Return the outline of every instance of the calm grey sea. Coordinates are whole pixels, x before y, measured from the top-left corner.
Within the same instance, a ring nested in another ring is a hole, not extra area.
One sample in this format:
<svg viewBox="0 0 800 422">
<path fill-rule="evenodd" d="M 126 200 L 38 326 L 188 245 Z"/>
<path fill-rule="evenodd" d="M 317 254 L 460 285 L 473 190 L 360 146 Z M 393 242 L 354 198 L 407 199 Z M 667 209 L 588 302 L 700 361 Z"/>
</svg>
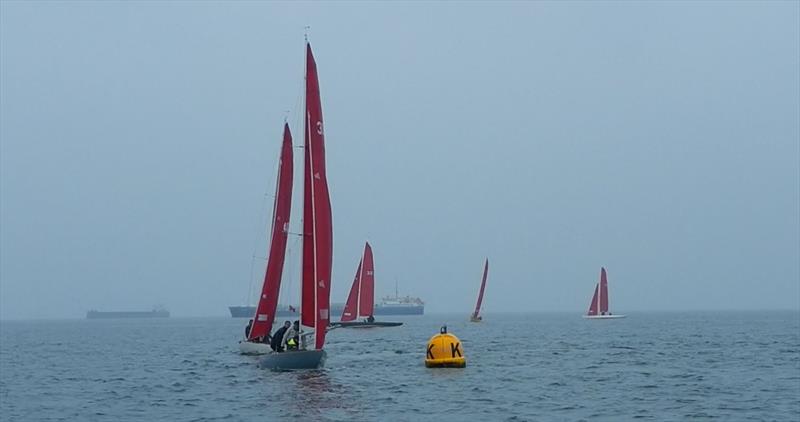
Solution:
<svg viewBox="0 0 800 422">
<path fill-rule="evenodd" d="M 236 345 L 246 321 L 223 318 L 176 318 L 157 320 L 119 320 L 7 321 L 0 323 L 0 418 L 4 421 L 117 421 L 140 420 L 200 421 L 223 420 L 264 421 L 294 418 L 316 421 L 580 420 L 675 420 L 715 418 L 722 420 L 800 420 L 800 312 L 701 313 L 633 313 L 623 320 L 588 321 L 575 314 L 487 314 L 482 324 L 467 323 L 467 315 L 428 315 L 420 317 L 383 317 L 406 322 L 402 327 L 365 330 L 335 330 L 329 334 L 328 359 L 325 370 L 281 373 L 257 369 L 256 358 L 238 355 Z M 469 365 L 464 369 L 426 369 L 423 364 L 426 343 L 443 322 L 461 339 Z"/>
</svg>

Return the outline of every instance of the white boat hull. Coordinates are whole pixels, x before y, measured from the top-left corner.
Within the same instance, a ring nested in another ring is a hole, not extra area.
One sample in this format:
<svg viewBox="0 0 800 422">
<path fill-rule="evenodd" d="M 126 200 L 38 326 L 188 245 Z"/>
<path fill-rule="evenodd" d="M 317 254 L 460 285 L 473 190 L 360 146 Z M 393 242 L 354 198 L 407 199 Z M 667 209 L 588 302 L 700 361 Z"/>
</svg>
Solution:
<svg viewBox="0 0 800 422">
<path fill-rule="evenodd" d="M 615 319 L 624 318 L 627 316 L 625 315 L 584 315 L 583 318 L 586 319 Z"/>
<path fill-rule="evenodd" d="M 263 343 L 258 343 L 243 341 L 239 341 L 239 350 L 241 354 L 248 355 L 261 355 L 266 354 L 272 352 L 269 344 Z"/>
</svg>

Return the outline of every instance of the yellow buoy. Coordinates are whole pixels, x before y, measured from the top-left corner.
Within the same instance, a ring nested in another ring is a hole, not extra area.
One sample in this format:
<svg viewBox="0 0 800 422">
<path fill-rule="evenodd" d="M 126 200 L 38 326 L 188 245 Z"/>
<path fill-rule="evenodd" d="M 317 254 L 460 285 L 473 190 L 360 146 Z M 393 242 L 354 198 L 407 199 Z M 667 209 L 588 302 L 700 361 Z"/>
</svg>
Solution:
<svg viewBox="0 0 800 422">
<path fill-rule="evenodd" d="M 466 361 L 460 341 L 457 337 L 451 334 L 447 333 L 447 327 L 443 325 L 439 334 L 432 336 L 428 343 L 425 363 L 426 367 L 447 367 L 462 368 L 466 366 Z"/>
</svg>

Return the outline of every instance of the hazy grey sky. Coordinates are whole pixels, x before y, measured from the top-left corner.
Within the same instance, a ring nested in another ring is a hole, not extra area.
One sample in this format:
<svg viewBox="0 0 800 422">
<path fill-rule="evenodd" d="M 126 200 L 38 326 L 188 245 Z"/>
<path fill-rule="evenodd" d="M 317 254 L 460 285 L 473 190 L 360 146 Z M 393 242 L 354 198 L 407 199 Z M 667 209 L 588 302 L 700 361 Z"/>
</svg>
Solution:
<svg viewBox="0 0 800 422">
<path fill-rule="evenodd" d="M 471 3 L 57 2 L 0 2 L 0 12 L 0 318 L 82 317 L 87 309 L 145 309 L 162 302 L 176 315 L 227 315 L 227 307 L 246 301 L 253 245 L 263 257 L 269 206 L 264 207 L 264 193 L 273 188 L 282 121 L 287 109 L 297 143 L 302 139 L 296 125 L 302 91 L 304 26 L 308 25 L 320 72 L 335 239 L 333 301 L 345 301 L 365 239 L 374 245 L 378 296 L 392 291 L 398 278 L 401 291 L 425 298 L 429 311 L 471 312 L 485 255 L 491 259 L 485 311 L 585 311 L 602 265 L 609 271 L 612 310 L 799 308 L 800 292 L 800 2 L 547 2 Z M 296 296 L 298 272 L 295 256 L 290 259 L 291 285 L 283 295 Z M 255 279 L 260 283 L 264 265 L 258 262 Z"/>
</svg>

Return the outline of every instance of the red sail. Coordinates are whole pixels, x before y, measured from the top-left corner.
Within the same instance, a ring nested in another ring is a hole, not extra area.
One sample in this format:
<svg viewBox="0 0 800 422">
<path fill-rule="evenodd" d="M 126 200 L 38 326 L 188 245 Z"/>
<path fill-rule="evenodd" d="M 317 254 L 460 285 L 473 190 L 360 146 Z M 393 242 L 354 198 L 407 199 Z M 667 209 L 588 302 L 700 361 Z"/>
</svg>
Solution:
<svg viewBox="0 0 800 422">
<path fill-rule="evenodd" d="M 605 268 L 601 267 L 600 293 L 599 308 L 600 313 L 604 315 L 608 313 L 609 308 L 608 291 L 608 286 L 606 272 Z"/>
<path fill-rule="evenodd" d="M 597 284 L 593 295 L 587 315 L 598 315 L 598 296 L 599 284 Z"/>
<path fill-rule="evenodd" d="M 488 274 L 488 257 L 485 262 L 485 265 L 483 274 L 482 281 L 476 306 L 473 316 L 476 319 L 479 315 L 480 310 L 482 303 L 483 297 Z"/>
<path fill-rule="evenodd" d="M 310 45 L 307 43 L 306 75 L 305 141 L 304 198 L 303 226 L 302 289 L 301 324 L 315 328 L 315 349 L 323 348 L 326 333 L 330 318 L 329 309 L 332 260 L 332 244 L 333 240 L 331 208 L 326 176 L 325 159 L 324 130 L 317 69 Z"/>
<path fill-rule="evenodd" d="M 273 212 L 270 247 L 265 276 L 254 319 L 248 338 L 250 340 L 269 334 L 275 317 L 278 301 L 282 273 L 284 265 L 291 205 L 293 170 L 293 161 L 292 138 L 287 124 L 284 129 L 282 149 L 279 163 Z"/>
<path fill-rule="evenodd" d="M 358 312 L 360 316 L 367 317 L 373 315 L 374 299 L 374 263 L 372 249 L 368 242 L 366 242 L 363 258 L 363 272 L 360 285 L 360 296 Z"/>
<path fill-rule="evenodd" d="M 361 286 L 362 267 L 363 259 L 359 263 L 350 292 L 341 317 L 340 321 L 352 321 L 356 319 L 358 314 L 358 309 L 359 293 Z"/>
</svg>

